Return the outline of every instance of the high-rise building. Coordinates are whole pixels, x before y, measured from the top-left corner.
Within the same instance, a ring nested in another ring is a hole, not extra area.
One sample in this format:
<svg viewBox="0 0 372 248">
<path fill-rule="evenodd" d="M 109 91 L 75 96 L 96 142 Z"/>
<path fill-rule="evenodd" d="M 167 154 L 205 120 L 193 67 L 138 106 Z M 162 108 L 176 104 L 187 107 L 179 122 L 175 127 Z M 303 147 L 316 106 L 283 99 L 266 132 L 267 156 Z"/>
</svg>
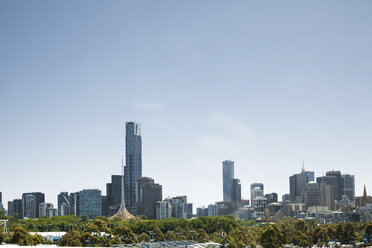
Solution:
<svg viewBox="0 0 372 248">
<path fill-rule="evenodd" d="M 144 215 L 144 205 L 142 202 L 143 197 L 142 190 L 142 186 L 146 184 L 154 184 L 154 179 L 153 179 L 149 177 L 141 177 L 137 179 L 137 187 L 136 185 L 137 190 L 136 199 L 137 215 Z M 160 199 L 156 201 L 155 201 L 154 205 L 157 201 L 161 201 L 163 197 L 160 197 Z"/>
<path fill-rule="evenodd" d="M 321 196 L 320 187 L 316 182 L 312 181 L 306 185 L 305 190 L 301 192 L 301 194 L 303 199 L 303 203 L 305 203 L 307 208 L 308 207 L 315 206 L 319 206 L 321 201 Z"/>
<path fill-rule="evenodd" d="M 234 176 L 234 162 L 230 160 L 227 160 L 223 161 L 223 199 L 225 202 L 228 201 L 232 202 L 232 183 Z"/>
<path fill-rule="evenodd" d="M 8 216 L 17 216 L 19 218 L 23 218 L 23 206 L 22 199 L 15 199 L 12 201 L 8 201 Z"/>
<path fill-rule="evenodd" d="M 0 192 L 0 209 L 3 209 L 2 198 L 2 192 Z"/>
<path fill-rule="evenodd" d="M 342 200 L 342 179 L 341 172 L 339 171 L 327 171 L 326 174 L 326 176 L 332 176 L 336 177 L 335 194 L 336 200 Z"/>
<path fill-rule="evenodd" d="M 172 208 L 172 217 L 177 218 L 187 218 L 187 196 L 178 196 L 170 199 L 170 201 Z"/>
<path fill-rule="evenodd" d="M 45 196 L 43 193 L 37 192 L 33 192 L 31 193 L 23 193 L 22 197 L 23 213 L 23 218 L 39 218 L 39 204 L 45 202 Z"/>
<path fill-rule="evenodd" d="M 253 207 L 254 203 L 255 198 L 259 197 L 263 197 L 264 195 L 264 185 L 261 183 L 252 183 L 250 186 L 251 200 L 251 204 Z"/>
<path fill-rule="evenodd" d="M 54 207 L 52 203 L 47 203 L 43 202 L 39 204 L 39 217 L 46 217 L 48 218 L 53 216 L 49 216 L 49 211 L 50 209 L 54 209 Z"/>
<path fill-rule="evenodd" d="M 126 164 L 124 169 L 125 181 L 124 188 L 125 186 L 125 203 L 128 210 L 131 214 L 136 215 L 136 202 L 137 184 L 136 182 L 138 178 L 142 177 L 142 151 L 141 128 L 141 124 L 136 122 L 126 122 Z"/>
<path fill-rule="evenodd" d="M 156 219 L 161 220 L 172 217 L 172 207 L 169 201 L 160 201 L 156 203 Z"/>
<path fill-rule="evenodd" d="M 70 201 L 70 197 L 68 192 L 61 192 L 57 197 L 57 201 L 58 207 L 57 205 L 58 211 L 58 215 L 60 216 L 69 215 Z"/>
<path fill-rule="evenodd" d="M 308 182 L 314 181 L 314 172 L 310 171 L 307 171 L 303 166 L 300 174 L 295 174 L 289 178 L 290 186 L 290 198 L 291 202 L 302 202 L 301 192 L 304 191 L 306 186 Z"/>
<path fill-rule="evenodd" d="M 187 219 L 191 219 L 193 216 L 193 204 L 191 203 L 187 203 Z"/>
<path fill-rule="evenodd" d="M 320 186 L 321 183 L 332 186 L 332 191 L 333 189 L 332 196 L 334 197 L 333 200 L 337 200 L 338 178 L 335 176 L 328 175 L 328 176 L 317 177 L 317 182 Z"/>
<path fill-rule="evenodd" d="M 102 216 L 106 216 L 109 217 L 111 216 L 109 212 L 109 205 L 108 196 L 101 196 L 102 206 Z"/>
<path fill-rule="evenodd" d="M 83 216 L 86 215 L 93 219 L 94 218 L 102 215 L 102 202 L 101 191 L 97 189 L 86 189 L 88 190 L 83 190 L 79 192 L 80 200 L 80 211 L 79 216 Z"/>
<path fill-rule="evenodd" d="M 143 209 L 143 214 L 149 219 L 156 219 L 156 203 L 162 200 L 162 186 L 159 184 L 152 183 L 148 183 L 141 186 L 141 209 Z"/>
<path fill-rule="evenodd" d="M 238 179 L 234 178 L 232 181 L 232 194 L 231 192 L 232 199 L 231 199 L 233 203 L 234 207 L 234 209 L 238 209 L 240 205 L 241 199 L 241 186 L 240 179 Z"/>
<path fill-rule="evenodd" d="M 274 203 L 274 202 L 278 202 L 278 197 L 277 193 L 268 193 L 270 194 L 265 194 L 264 196 L 267 200 L 267 204 Z"/>
<path fill-rule="evenodd" d="M 80 216 L 80 197 L 79 192 L 75 192 L 70 194 L 70 203 L 69 214 L 73 215 Z"/>
<path fill-rule="evenodd" d="M 334 205 L 335 195 L 334 186 L 332 185 L 330 185 L 324 182 L 317 183 L 320 185 L 320 205 L 323 206 L 328 206 L 329 210 L 334 210 L 335 203 Z"/>
<path fill-rule="evenodd" d="M 349 197 L 351 201 L 354 201 L 355 197 L 355 176 L 353 175 L 348 174 L 344 174 L 340 177 L 342 177 L 342 195 L 345 195 Z"/>
</svg>

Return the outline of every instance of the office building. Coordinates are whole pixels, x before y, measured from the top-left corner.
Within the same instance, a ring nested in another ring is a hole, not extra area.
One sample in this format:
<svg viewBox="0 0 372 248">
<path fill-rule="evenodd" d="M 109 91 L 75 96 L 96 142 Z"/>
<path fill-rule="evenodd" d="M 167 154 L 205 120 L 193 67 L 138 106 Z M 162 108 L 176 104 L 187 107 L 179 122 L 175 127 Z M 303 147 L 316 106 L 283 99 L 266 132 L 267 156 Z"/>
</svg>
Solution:
<svg viewBox="0 0 372 248">
<path fill-rule="evenodd" d="M 110 217 L 111 216 L 109 212 L 109 205 L 108 196 L 101 196 L 102 208 L 102 216 Z"/>
<path fill-rule="evenodd" d="M 225 202 L 228 201 L 232 202 L 232 184 L 234 176 L 234 162 L 230 160 L 227 160 L 223 161 L 223 199 Z"/>
<path fill-rule="evenodd" d="M 264 196 L 267 200 L 267 204 L 272 204 L 270 203 L 278 202 L 278 197 L 277 193 L 272 193 L 268 194 L 265 194 Z"/>
<path fill-rule="evenodd" d="M 250 199 L 251 205 L 253 200 L 253 199 L 259 196 L 263 196 L 264 192 L 264 185 L 261 183 L 252 183 L 250 186 L 251 201 Z"/>
<path fill-rule="evenodd" d="M 126 161 L 124 170 L 125 180 L 125 185 L 124 183 L 125 191 L 125 203 L 128 210 L 131 214 L 136 215 L 136 207 L 137 179 L 142 177 L 142 151 L 141 128 L 141 124 L 136 122 L 126 122 Z"/>
<path fill-rule="evenodd" d="M 332 191 L 333 189 L 332 196 L 334 197 L 333 200 L 337 200 L 337 194 L 338 180 L 336 176 L 322 176 L 317 178 L 317 182 L 319 185 L 323 183 L 327 185 L 333 186 L 332 187 Z M 334 205 L 335 204 L 331 205 L 334 206 Z"/>
<path fill-rule="evenodd" d="M 39 204 L 45 202 L 45 196 L 43 193 L 37 192 L 33 192 L 31 193 L 23 193 L 22 197 L 23 213 L 23 218 L 39 218 Z"/>
<path fill-rule="evenodd" d="M 193 216 L 193 204 L 191 203 L 187 203 L 187 219 L 191 219 Z"/>
<path fill-rule="evenodd" d="M 238 209 L 240 207 L 241 199 L 241 186 L 240 179 L 238 179 L 234 178 L 232 181 L 232 191 L 231 195 L 232 199 L 231 199 L 233 203 L 234 209 Z"/>
<path fill-rule="evenodd" d="M 23 217 L 23 206 L 22 199 L 15 199 L 12 201 L 8 201 L 8 216 L 15 216 L 22 219 Z"/>
<path fill-rule="evenodd" d="M 80 216 L 80 199 L 79 192 L 75 192 L 70 194 L 70 203 L 69 214 L 73 215 Z"/>
<path fill-rule="evenodd" d="M 149 219 L 156 219 L 156 203 L 162 200 L 162 186 L 158 184 L 152 183 L 148 183 L 141 186 L 141 201 L 140 199 L 141 205 L 141 210 L 143 210 L 143 215 L 144 215 Z"/>
<path fill-rule="evenodd" d="M 312 181 L 306 185 L 305 190 L 301 192 L 303 200 L 303 203 L 305 203 L 307 208 L 308 207 L 315 206 L 319 206 L 321 201 L 321 196 L 320 187 L 316 182 Z"/>
<path fill-rule="evenodd" d="M 50 217 L 49 214 L 49 209 L 53 209 L 54 207 L 52 203 L 46 203 L 44 202 L 39 204 L 39 217 L 45 217 L 49 218 Z"/>
<path fill-rule="evenodd" d="M 267 199 L 265 197 L 261 196 L 258 196 L 254 198 L 252 202 L 252 207 L 253 207 L 255 211 L 260 212 L 264 212 L 267 205 Z"/>
<path fill-rule="evenodd" d="M 85 215 L 90 216 L 88 217 L 92 219 L 94 218 L 102 215 L 102 202 L 101 191 L 97 189 L 86 189 L 88 190 L 83 190 L 79 192 L 80 201 L 80 210 L 79 215 L 80 217 Z"/>
<path fill-rule="evenodd" d="M 144 215 L 144 206 L 142 202 L 143 197 L 142 192 L 142 186 L 146 184 L 154 184 L 154 179 L 153 179 L 149 177 L 141 177 L 137 179 L 137 187 L 136 185 L 137 190 L 136 199 L 137 215 Z M 162 201 L 162 197 L 160 197 L 160 199 L 155 201 L 154 204 L 158 201 Z"/>
<path fill-rule="evenodd" d="M 57 197 L 57 201 L 58 215 L 60 216 L 69 215 L 70 201 L 70 197 L 68 192 L 61 192 Z"/>
<path fill-rule="evenodd" d="M 348 196 L 352 202 L 354 201 L 355 197 L 355 176 L 353 175 L 347 174 L 343 174 L 341 177 L 342 184 L 341 189 L 342 187 L 342 195 Z"/>
<path fill-rule="evenodd" d="M 178 196 L 170 199 L 170 201 L 172 208 L 172 217 L 177 218 L 187 218 L 187 196 Z"/>
<path fill-rule="evenodd" d="M 216 204 L 212 204 L 208 205 L 208 216 L 218 216 L 219 214 L 218 209 L 218 205 Z"/>
<path fill-rule="evenodd" d="M 291 202 L 302 202 L 302 199 L 301 192 L 304 191 L 306 186 L 308 182 L 314 181 L 314 172 L 310 171 L 307 171 L 304 166 L 303 166 L 300 174 L 296 174 L 292 175 L 289 179 L 290 185 L 290 198 Z"/>
<path fill-rule="evenodd" d="M 282 197 L 282 203 L 290 202 L 290 194 L 283 194 Z"/>
<path fill-rule="evenodd" d="M 333 210 L 335 209 L 335 205 L 334 203 L 335 199 L 335 195 L 334 186 L 332 185 L 330 185 L 324 182 L 317 183 L 320 185 L 320 206 L 327 206 L 329 210 Z"/>
<path fill-rule="evenodd" d="M 57 216 L 58 212 L 58 209 L 54 208 L 49 208 L 47 211 L 47 217 L 50 218 L 56 216 Z"/>
<path fill-rule="evenodd" d="M 164 201 L 160 201 L 156 203 L 156 218 L 157 220 L 161 220 L 172 217 L 172 207 L 170 203 L 171 202 L 166 200 Z"/>
<path fill-rule="evenodd" d="M 326 176 L 332 176 L 336 177 L 336 184 L 334 185 L 335 187 L 335 194 L 336 200 L 342 200 L 342 179 L 341 172 L 339 171 L 328 171 L 327 173 L 326 171 Z"/>
</svg>

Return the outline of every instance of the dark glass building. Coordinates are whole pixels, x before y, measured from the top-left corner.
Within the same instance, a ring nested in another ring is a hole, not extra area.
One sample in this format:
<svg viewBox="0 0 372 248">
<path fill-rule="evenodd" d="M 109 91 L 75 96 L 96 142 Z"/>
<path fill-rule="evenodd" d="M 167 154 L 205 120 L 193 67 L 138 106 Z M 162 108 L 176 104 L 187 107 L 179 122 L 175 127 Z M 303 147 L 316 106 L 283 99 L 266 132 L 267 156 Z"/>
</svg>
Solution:
<svg viewBox="0 0 372 248">
<path fill-rule="evenodd" d="M 187 203 L 187 219 L 191 219 L 193 216 L 193 204 L 191 203 Z"/>
<path fill-rule="evenodd" d="M 224 202 L 229 201 L 231 202 L 232 200 L 232 192 L 234 173 L 234 162 L 230 160 L 226 160 L 224 161 L 223 162 L 223 200 Z"/>
<path fill-rule="evenodd" d="M 339 171 L 328 171 L 327 173 L 326 171 L 326 176 L 332 176 L 336 177 L 335 194 L 336 200 L 342 200 L 342 181 L 341 172 Z"/>
<path fill-rule="evenodd" d="M 75 192 L 70 194 L 70 206 L 69 211 L 70 215 L 73 215 L 80 216 L 80 196 L 79 192 Z"/>
<path fill-rule="evenodd" d="M 61 192 L 57 197 L 57 201 L 58 207 L 57 205 L 58 212 L 58 216 L 60 216 L 69 215 L 70 201 L 70 197 L 68 192 Z"/>
<path fill-rule="evenodd" d="M 44 193 L 37 192 L 33 192 L 31 193 L 23 193 L 22 197 L 23 213 L 23 218 L 39 218 L 39 207 L 40 203 L 44 203 L 45 201 L 45 197 Z"/>
<path fill-rule="evenodd" d="M 8 204 L 8 216 L 18 216 L 18 218 L 23 218 L 23 208 L 22 199 L 16 199 L 12 201 L 9 201 Z"/>
<path fill-rule="evenodd" d="M 274 202 L 278 202 L 278 197 L 277 193 L 268 193 L 270 194 L 265 194 L 264 196 L 267 200 L 267 204 L 274 203 Z"/>
<path fill-rule="evenodd" d="M 303 167 L 302 168 L 302 172 L 299 174 L 295 174 L 289 178 L 290 186 L 290 198 L 291 202 L 302 202 L 303 198 L 302 200 L 301 192 L 304 191 L 306 186 L 308 182 L 314 181 L 314 172 L 308 171 Z"/>
<path fill-rule="evenodd" d="M 137 183 L 137 179 L 142 177 L 142 151 L 141 128 L 141 124 L 136 122 L 126 122 L 126 161 L 124 170 L 125 180 L 125 203 L 128 210 L 131 214 L 136 215 L 136 205 Z"/>
<path fill-rule="evenodd" d="M 141 203 L 141 209 L 143 209 L 143 214 L 149 219 L 156 219 L 156 204 L 158 201 L 162 201 L 162 186 L 158 184 L 152 183 L 148 183 L 141 186 L 141 198 L 142 196 Z"/>
<path fill-rule="evenodd" d="M 137 215 L 143 215 L 145 214 L 144 209 L 143 199 L 142 186 L 146 184 L 154 184 L 154 179 L 153 179 L 149 177 L 141 177 L 137 179 L 137 187 L 136 185 L 137 190 L 136 199 Z M 158 200 L 161 201 L 162 199 Z"/>
<path fill-rule="evenodd" d="M 232 181 L 232 191 L 231 195 L 232 199 L 231 200 L 233 203 L 234 209 L 238 209 L 240 205 L 241 199 L 241 186 L 240 179 L 238 179 L 234 178 Z"/>
<path fill-rule="evenodd" d="M 93 219 L 94 218 L 102 215 L 102 202 L 101 191 L 97 189 L 86 189 L 88 190 L 83 190 L 79 192 L 80 201 L 80 210 L 79 215 L 80 217 L 86 215 Z"/>
<path fill-rule="evenodd" d="M 344 174 L 342 176 L 342 195 L 345 195 L 349 197 L 351 201 L 354 201 L 355 197 L 355 179 L 354 175 Z"/>
</svg>

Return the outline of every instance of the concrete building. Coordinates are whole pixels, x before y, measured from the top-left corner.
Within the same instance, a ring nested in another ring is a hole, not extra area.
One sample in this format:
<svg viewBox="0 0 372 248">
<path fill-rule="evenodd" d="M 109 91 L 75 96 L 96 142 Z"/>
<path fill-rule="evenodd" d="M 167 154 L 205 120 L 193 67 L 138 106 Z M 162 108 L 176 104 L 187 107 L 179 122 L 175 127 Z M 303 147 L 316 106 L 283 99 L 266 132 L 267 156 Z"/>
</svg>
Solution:
<svg viewBox="0 0 372 248">
<path fill-rule="evenodd" d="M 261 196 L 258 196 L 254 198 L 252 202 L 252 207 L 253 207 L 255 211 L 260 212 L 264 212 L 265 209 L 267 204 L 267 199 L 265 197 Z"/>
<path fill-rule="evenodd" d="M 334 186 L 332 185 L 326 184 L 325 182 L 321 182 L 320 185 L 320 206 L 326 206 L 329 208 L 327 209 L 333 210 L 335 209 L 335 205 L 334 203 L 335 199 Z"/>
<path fill-rule="evenodd" d="M 305 203 L 307 207 L 315 206 L 319 206 L 321 201 L 320 202 L 321 195 L 320 191 L 320 187 L 316 182 L 312 181 L 306 185 L 305 190 L 301 192 L 303 200 L 303 203 Z"/>
<path fill-rule="evenodd" d="M 55 206 L 51 203 L 46 203 L 44 202 L 39 204 L 39 217 L 45 217 L 49 218 L 48 213 L 49 209 L 53 209 L 54 207 Z"/>
<path fill-rule="evenodd" d="M 125 204 L 128 210 L 131 214 L 136 215 L 136 205 L 137 183 L 137 179 L 142 177 L 142 147 L 141 128 L 141 124 L 136 122 L 126 122 L 126 150 L 126 161 L 124 171 L 124 177 L 125 199 Z"/>
<path fill-rule="evenodd" d="M 101 191 L 97 189 L 86 189 L 88 190 L 83 190 L 79 192 L 79 196 L 80 198 L 79 202 L 80 208 L 79 215 L 80 217 L 86 215 L 93 219 L 94 218 L 102 215 L 102 204 Z"/>
<path fill-rule="evenodd" d="M 45 196 L 43 193 L 39 192 L 33 192 L 31 193 L 23 193 L 22 198 L 22 204 L 23 214 L 23 218 L 39 218 L 39 204 L 45 202 Z"/>
<path fill-rule="evenodd" d="M 169 201 L 160 201 L 156 203 L 156 219 L 161 220 L 172 217 L 172 207 Z"/>
<path fill-rule="evenodd" d="M 230 160 L 227 160 L 223 161 L 223 199 L 225 202 L 228 201 L 232 202 L 232 189 L 233 185 L 232 185 L 234 177 L 234 162 Z"/>
<path fill-rule="evenodd" d="M 208 206 L 208 216 L 217 216 L 219 215 L 218 206 L 217 204 L 211 204 L 209 205 Z"/>
<path fill-rule="evenodd" d="M 252 203 L 252 202 L 255 197 L 262 196 L 264 195 L 264 185 L 261 183 L 252 183 L 250 186 L 251 201 L 250 199 L 251 205 Z"/>
<path fill-rule="evenodd" d="M 187 218 L 187 196 L 178 196 L 170 199 L 170 201 L 172 208 L 172 217 L 177 218 Z"/>
</svg>

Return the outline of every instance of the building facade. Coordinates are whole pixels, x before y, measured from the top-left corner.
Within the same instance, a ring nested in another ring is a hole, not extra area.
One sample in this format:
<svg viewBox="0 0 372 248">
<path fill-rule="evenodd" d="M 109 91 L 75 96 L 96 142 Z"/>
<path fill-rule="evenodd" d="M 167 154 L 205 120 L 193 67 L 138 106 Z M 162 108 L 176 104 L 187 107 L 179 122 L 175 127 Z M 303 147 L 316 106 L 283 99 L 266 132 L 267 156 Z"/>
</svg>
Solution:
<svg viewBox="0 0 372 248">
<path fill-rule="evenodd" d="M 226 201 L 232 201 L 232 185 L 234 177 L 234 162 L 230 160 L 226 160 L 224 161 L 223 162 L 223 200 Z"/>
<path fill-rule="evenodd" d="M 342 176 L 340 171 L 327 171 L 326 174 L 326 176 L 332 176 L 336 178 L 336 182 L 334 186 L 335 194 L 335 199 L 338 200 L 342 200 Z"/>
<path fill-rule="evenodd" d="M 137 179 L 137 184 L 136 189 L 137 187 L 136 201 L 137 215 L 144 215 L 144 206 L 143 201 L 142 186 L 146 184 L 155 184 L 154 179 L 153 179 L 149 177 L 141 177 Z M 154 202 L 154 204 L 158 201 L 162 201 L 162 197 Z"/>
<path fill-rule="evenodd" d="M 22 204 L 23 214 L 23 218 L 39 218 L 39 204 L 45 202 L 45 196 L 43 193 L 39 192 L 33 192 L 31 193 L 23 193 L 22 198 Z"/>
<path fill-rule="evenodd" d="M 93 219 L 94 218 L 102 215 L 102 198 L 101 191 L 97 189 L 86 189 L 88 190 L 83 190 L 79 192 L 79 196 L 80 208 L 79 215 L 80 217 L 86 215 Z"/>
<path fill-rule="evenodd" d="M 69 214 L 73 215 L 80 216 L 80 197 L 79 192 L 75 192 L 70 194 L 70 199 Z"/>
<path fill-rule="evenodd" d="M 141 208 L 143 211 L 143 215 L 144 215 L 149 219 L 156 219 L 156 203 L 162 200 L 162 186 L 159 184 L 152 183 L 148 183 L 141 186 Z"/>
<path fill-rule="evenodd" d="M 178 196 L 170 199 L 170 201 L 172 208 L 172 217 L 177 218 L 187 218 L 187 196 Z"/>
<path fill-rule="evenodd" d="M 291 202 L 299 202 L 299 203 L 303 201 L 302 199 L 301 192 L 304 191 L 306 186 L 308 182 L 314 181 L 314 172 L 310 171 L 307 171 L 303 166 L 300 174 L 296 174 L 292 175 L 289 179 L 290 187 L 290 198 Z"/>
<path fill-rule="evenodd" d="M 54 209 L 54 205 L 51 203 L 46 203 L 44 202 L 39 204 L 39 217 L 45 217 L 49 218 L 49 209 Z"/>
<path fill-rule="evenodd" d="M 126 122 L 126 147 L 125 151 L 126 155 L 126 161 L 124 170 L 125 180 L 125 203 L 128 210 L 131 214 L 136 215 L 136 204 L 137 182 L 138 178 L 142 177 L 142 147 L 141 128 L 141 124 L 136 122 Z"/>
<path fill-rule="evenodd" d="M 172 217 L 172 207 L 169 201 L 160 201 L 156 203 L 156 219 L 161 220 Z"/>
<path fill-rule="evenodd" d="M 58 215 L 60 216 L 69 215 L 70 201 L 70 197 L 68 192 L 61 192 L 57 197 L 57 203 Z"/>
<path fill-rule="evenodd" d="M 341 189 L 342 187 L 342 195 L 345 195 L 349 197 L 351 201 L 354 201 L 355 197 L 355 176 L 353 175 L 347 174 L 343 174 L 341 177 L 342 184 Z"/>
</svg>

